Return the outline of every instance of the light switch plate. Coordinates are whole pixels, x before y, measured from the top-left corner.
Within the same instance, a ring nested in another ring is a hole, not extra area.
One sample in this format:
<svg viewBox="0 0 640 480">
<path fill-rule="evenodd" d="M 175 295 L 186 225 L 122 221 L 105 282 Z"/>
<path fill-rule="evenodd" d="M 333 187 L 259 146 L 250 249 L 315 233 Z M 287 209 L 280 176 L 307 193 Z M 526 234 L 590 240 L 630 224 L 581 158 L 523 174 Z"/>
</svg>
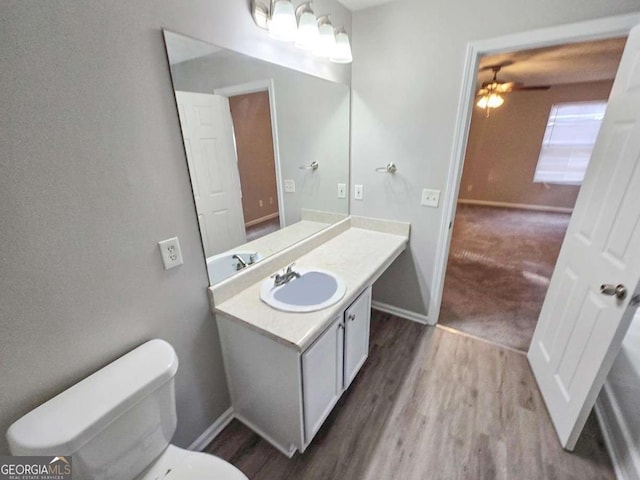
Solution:
<svg viewBox="0 0 640 480">
<path fill-rule="evenodd" d="M 295 181 L 292 179 L 285 179 L 284 182 L 284 189 L 286 193 L 295 193 Z"/>
<path fill-rule="evenodd" d="M 441 190 L 423 189 L 422 194 L 421 201 L 421 205 L 426 206 L 433 207 L 437 207 L 439 203 L 440 191 Z"/>
<path fill-rule="evenodd" d="M 164 265 L 165 270 L 167 270 L 183 264 L 183 260 L 179 243 L 178 237 L 174 237 L 169 239 L 161 241 L 158 243 L 161 253 Z"/>
<path fill-rule="evenodd" d="M 342 183 L 338 183 L 337 188 L 337 194 L 338 198 L 346 198 L 346 184 Z"/>
<path fill-rule="evenodd" d="M 354 199 L 359 200 L 363 200 L 363 185 L 354 185 Z"/>
</svg>

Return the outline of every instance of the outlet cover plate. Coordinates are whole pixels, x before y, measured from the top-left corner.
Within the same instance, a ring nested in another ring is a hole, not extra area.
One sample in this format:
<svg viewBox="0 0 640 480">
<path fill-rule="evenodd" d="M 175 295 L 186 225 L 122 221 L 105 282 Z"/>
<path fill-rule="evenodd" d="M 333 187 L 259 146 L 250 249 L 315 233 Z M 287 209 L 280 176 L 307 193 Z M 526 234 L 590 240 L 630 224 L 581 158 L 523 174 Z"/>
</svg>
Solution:
<svg viewBox="0 0 640 480">
<path fill-rule="evenodd" d="M 285 179 L 284 182 L 284 189 L 286 193 L 295 193 L 295 181 L 292 179 Z"/>
<path fill-rule="evenodd" d="M 183 260 L 179 243 L 178 237 L 174 237 L 169 239 L 161 241 L 158 244 L 160 249 L 165 270 L 173 268 L 183 264 Z"/>
<path fill-rule="evenodd" d="M 363 185 L 354 185 L 354 199 L 357 200 L 363 200 Z"/>
<path fill-rule="evenodd" d="M 338 183 L 337 188 L 337 194 L 338 198 L 346 198 L 346 184 L 342 183 Z"/>
<path fill-rule="evenodd" d="M 421 205 L 425 206 L 434 207 L 438 207 L 440 194 L 440 190 L 426 189 L 426 188 L 422 190 Z"/>
</svg>

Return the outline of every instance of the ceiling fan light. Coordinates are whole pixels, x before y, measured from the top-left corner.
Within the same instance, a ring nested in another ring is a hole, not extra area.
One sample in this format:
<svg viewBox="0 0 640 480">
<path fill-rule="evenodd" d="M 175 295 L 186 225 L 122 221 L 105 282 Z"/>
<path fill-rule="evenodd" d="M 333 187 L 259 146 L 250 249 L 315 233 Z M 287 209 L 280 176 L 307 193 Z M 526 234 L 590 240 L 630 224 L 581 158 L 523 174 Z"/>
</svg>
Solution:
<svg viewBox="0 0 640 480">
<path fill-rule="evenodd" d="M 477 106 L 484 109 L 493 108 L 497 108 L 501 106 L 504 102 L 504 100 L 502 96 L 496 93 L 487 94 L 482 96 L 477 103 Z"/>
<path fill-rule="evenodd" d="M 293 5 L 290 0 L 276 0 L 274 5 L 269 24 L 269 32 L 273 37 L 283 41 L 292 41 L 296 39 L 297 26 L 295 13 Z"/>
<path fill-rule="evenodd" d="M 348 34 L 342 29 L 338 31 L 335 37 L 335 45 L 332 53 L 330 57 L 330 60 L 335 63 L 351 63 L 353 59 Z"/>
</svg>

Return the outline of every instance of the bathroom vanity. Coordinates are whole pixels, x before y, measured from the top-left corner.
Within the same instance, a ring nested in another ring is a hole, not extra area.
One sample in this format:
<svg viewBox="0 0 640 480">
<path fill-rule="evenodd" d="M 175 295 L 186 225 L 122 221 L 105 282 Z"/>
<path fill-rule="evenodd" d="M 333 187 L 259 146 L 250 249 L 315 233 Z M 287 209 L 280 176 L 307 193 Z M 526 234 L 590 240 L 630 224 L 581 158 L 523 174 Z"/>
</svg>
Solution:
<svg viewBox="0 0 640 480">
<path fill-rule="evenodd" d="M 343 393 L 351 384 L 368 356 L 371 303 L 371 285 L 406 247 L 409 231 L 408 224 L 351 217 L 259 265 L 211 288 L 220 335 L 227 378 L 231 395 L 234 416 L 251 428 L 288 456 L 306 449 Z M 336 304 L 322 310 L 306 313 L 295 313 L 276 310 L 260 300 L 261 283 L 293 258 L 301 269 L 320 269 L 331 272 L 342 279 L 346 285 L 346 293 Z"/>
</svg>

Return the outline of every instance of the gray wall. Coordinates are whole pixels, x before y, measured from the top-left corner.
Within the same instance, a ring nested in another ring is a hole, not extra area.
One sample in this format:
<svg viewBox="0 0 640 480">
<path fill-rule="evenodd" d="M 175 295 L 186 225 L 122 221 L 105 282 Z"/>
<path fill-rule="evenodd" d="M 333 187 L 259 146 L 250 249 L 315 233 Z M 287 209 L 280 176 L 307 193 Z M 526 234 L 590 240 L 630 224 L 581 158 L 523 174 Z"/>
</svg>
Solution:
<svg viewBox="0 0 640 480">
<path fill-rule="evenodd" d="M 348 214 L 348 199 L 337 198 L 337 183 L 349 183 L 349 104 L 350 90 L 348 86 L 332 82 L 241 55 L 223 51 L 206 57 L 180 63 L 172 66 L 172 76 L 176 90 L 210 93 L 215 89 L 260 80 L 273 79 L 281 170 L 283 179 L 294 179 L 296 186 L 296 193 L 284 193 L 284 206 L 286 226 L 299 221 L 301 208 Z M 299 170 L 300 166 L 309 164 L 315 160 L 320 165 L 317 171 Z"/>
<path fill-rule="evenodd" d="M 349 81 L 349 68 L 313 60 L 292 47 L 272 40 L 252 23 L 247 2 L 220 0 L 5 1 L 0 6 L 0 206 L 0 395 L 0 455 L 8 453 L 4 433 L 13 420 L 149 338 L 162 337 L 174 345 L 181 361 L 177 377 L 178 429 L 174 442 L 182 447 L 192 443 L 229 405 L 215 322 L 209 311 L 206 290 L 208 283 L 161 31 L 161 26 L 343 82 Z M 185 265 L 164 272 L 156 242 L 175 235 L 180 237 Z M 317 12 L 329 10 L 349 29 L 349 14 L 333 0 L 316 1 Z"/>
<path fill-rule="evenodd" d="M 489 3 L 472 0 L 452 2 L 426 2 L 422 0 L 398 0 L 393 3 L 353 13 L 352 131 L 351 183 L 364 185 L 364 201 L 351 201 L 351 214 L 397 219 L 412 222 L 410 248 L 391 267 L 376 284 L 373 295 L 376 300 L 421 314 L 427 314 L 439 235 L 443 227 L 441 206 L 436 209 L 419 206 L 421 191 L 424 187 L 444 190 L 452 155 L 454 128 L 462 79 L 467 43 L 522 31 L 636 11 L 640 9 L 637 0 L 625 0 L 601 2 L 578 0 L 493 0 Z M 394 177 L 375 173 L 373 169 L 394 160 L 399 170 Z"/>
</svg>

